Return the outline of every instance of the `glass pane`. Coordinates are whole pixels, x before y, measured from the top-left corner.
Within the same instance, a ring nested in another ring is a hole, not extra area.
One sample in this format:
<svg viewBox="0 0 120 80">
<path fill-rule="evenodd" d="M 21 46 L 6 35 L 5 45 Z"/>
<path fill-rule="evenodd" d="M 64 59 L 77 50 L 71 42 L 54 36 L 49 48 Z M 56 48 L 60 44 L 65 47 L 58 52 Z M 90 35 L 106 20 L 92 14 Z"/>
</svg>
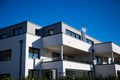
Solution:
<svg viewBox="0 0 120 80">
<path fill-rule="evenodd" d="M 33 57 L 33 53 L 29 53 L 29 57 L 33 58 L 31 57 Z"/>
<path fill-rule="evenodd" d="M 35 54 L 35 52 L 33 57 L 35 58 L 39 58 L 38 54 Z"/>
</svg>

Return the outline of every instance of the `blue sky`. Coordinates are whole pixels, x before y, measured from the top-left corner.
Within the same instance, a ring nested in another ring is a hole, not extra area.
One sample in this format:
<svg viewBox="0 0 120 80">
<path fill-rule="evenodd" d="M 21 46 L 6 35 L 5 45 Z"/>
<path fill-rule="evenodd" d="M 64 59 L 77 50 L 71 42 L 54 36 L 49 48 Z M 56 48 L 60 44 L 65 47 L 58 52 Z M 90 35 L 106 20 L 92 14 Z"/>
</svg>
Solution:
<svg viewBox="0 0 120 80">
<path fill-rule="evenodd" d="M 39 25 L 44 26 L 55 23 L 61 21 L 62 21 L 79 30 L 81 30 L 81 25 L 82 25 L 86 26 L 87 30 L 87 34 L 103 42 L 113 41 L 115 43 L 119 45 L 120 45 L 120 0 L 0 0 L 0 28 L 7 27 L 7 26 L 28 20 Z"/>
</svg>

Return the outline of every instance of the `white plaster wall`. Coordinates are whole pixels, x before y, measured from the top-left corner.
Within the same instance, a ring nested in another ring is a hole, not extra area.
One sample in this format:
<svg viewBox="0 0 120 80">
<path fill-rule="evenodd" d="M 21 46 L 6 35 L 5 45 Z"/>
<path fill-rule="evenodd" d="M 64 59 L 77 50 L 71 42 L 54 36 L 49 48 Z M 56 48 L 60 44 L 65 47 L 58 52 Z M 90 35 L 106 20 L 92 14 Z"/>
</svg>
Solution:
<svg viewBox="0 0 120 80">
<path fill-rule="evenodd" d="M 77 62 L 65 61 L 63 61 L 63 68 L 66 69 L 70 69 L 83 70 L 91 70 L 91 68 L 90 64 L 83 63 Z"/>
<path fill-rule="evenodd" d="M 25 69 L 26 67 L 25 72 L 25 76 L 28 76 L 28 71 L 29 69 L 33 69 L 33 59 L 29 58 L 29 47 L 32 47 L 40 49 L 40 55 L 42 51 L 41 47 L 42 43 L 41 37 L 39 36 L 32 35 L 30 34 L 26 34 L 26 62 Z M 35 67 L 36 69 L 40 69 L 40 64 L 41 60 L 39 59 L 35 59 Z"/>
<path fill-rule="evenodd" d="M 117 44 L 112 43 L 112 48 L 113 52 L 115 52 L 119 54 L 120 54 L 120 46 L 116 45 Z"/>
<path fill-rule="evenodd" d="M 93 47 L 95 51 L 95 53 L 103 53 L 112 51 L 112 47 L 111 43 L 103 43 L 99 44 L 93 45 Z"/>
<path fill-rule="evenodd" d="M 42 39 L 43 44 L 43 48 L 44 48 L 48 47 L 62 44 L 62 34 L 58 34 L 56 35 L 45 37 Z"/>
<path fill-rule="evenodd" d="M 62 35 L 63 39 L 63 44 L 74 48 L 88 52 L 92 51 L 91 50 L 91 47 L 92 45 L 82 41 L 74 38 L 65 34 Z"/>
<path fill-rule="evenodd" d="M 40 29 L 42 27 L 40 26 L 28 21 L 27 24 L 27 33 L 34 34 L 35 36 L 35 31 L 36 29 Z"/>
<path fill-rule="evenodd" d="M 115 64 L 115 66 L 116 70 L 120 71 L 120 64 Z"/>
<path fill-rule="evenodd" d="M 63 62 L 61 61 L 55 61 L 53 62 L 46 62 L 42 63 L 42 67 L 41 68 L 42 70 L 49 69 L 57 69 L 57 71 L 58 75 L 60 75 L 58 74 L 64 72 L 63 69 Z"/>
<path fill-rule="evenodd" d="M 0 62 L 0 74 L 9 73 L 11 74 L 9 75 L 13 77 L 17 80 L 19 77 L 19 68 L 20 60 L 19 62 L 20 58 L 20 42 L 18 41 L 23 40 L 23 45 L 22 60 L 22 69 L 21 74 L 22 72 L 22 77 L 24 77 L 25 72 L 24 74 L 25 68 L 24 69 L 25 65 L 25 60 L 24 62 L 25 58 L 25 47 L 26 43 L 25 45 L 26 41 L 26 38 L 25 40 L 26 35 L 24 34 L 21 35 L 12 37 L 0 40 L 0 51 L 10 49 L 12 50 L 12 54 L 11 59 L 10 61 L 4 61 Z"/>
<path fill-rule="evenodd" d="M 54 60 L 52 58 L 52 52 L 53 51 L 44 49 L 43 51 L 42 49 L 41 58 L 41 62 L 50 61 Z"/>
<path fill-rule="evenodd" d="M 80 35 L 81 35 L 81 31 L 74 28 L 69 25 L 64 23 L 63 21 L 62 24 L 62 32 L 65 33 L 66 33 L 66 29 L 67 29 Z M 95 45 L 97 43 L 101 43 L 101 42 L 87 35 L 86 34 L 86 38 L 90 39 L 90 40 L 94 41 Z M 82 26 L 81 29 L 82 31 Z"/>
<path fill-rule="evenodd" d="M 107 64 L 109 65 L 97 65 L 95 66 L 96 76 L 102 75 L 104 77 L 110 75 L 116 75 L 115 65 L 111 65 Z"/>
</svg>

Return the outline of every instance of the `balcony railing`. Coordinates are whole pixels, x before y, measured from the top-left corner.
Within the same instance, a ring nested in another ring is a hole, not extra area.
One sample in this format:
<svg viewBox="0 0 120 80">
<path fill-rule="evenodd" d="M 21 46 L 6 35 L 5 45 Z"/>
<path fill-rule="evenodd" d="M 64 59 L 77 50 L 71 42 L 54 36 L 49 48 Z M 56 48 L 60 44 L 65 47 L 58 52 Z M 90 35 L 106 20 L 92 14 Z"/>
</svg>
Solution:
<svg viewBox="0 0 120 80">
<path fill-rule="evenodd" d="M 88 61 L 84 61 L 80 59 L 76 58 L 68 57 L 64 56 L 63 59 L 64 60 L 72 61 L 77 62 L 83 63 L 92 64 L 92 62 Z M 55 57 L 54 56 L 53 61 L 59 61 L 60 59 L 60 57 Z"/>
</svg>

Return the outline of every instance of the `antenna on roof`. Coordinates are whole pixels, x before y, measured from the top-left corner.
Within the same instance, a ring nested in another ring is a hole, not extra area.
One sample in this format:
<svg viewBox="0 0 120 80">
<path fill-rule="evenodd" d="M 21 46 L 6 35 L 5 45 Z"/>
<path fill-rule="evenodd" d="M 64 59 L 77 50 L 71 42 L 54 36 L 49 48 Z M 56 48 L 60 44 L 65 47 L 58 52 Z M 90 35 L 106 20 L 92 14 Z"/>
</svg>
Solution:
<svg viewBox="0 0 120 80">
<path fill-rule="evenodd" d="M 86 42 L 86 36 L 85 38 L 86 34 L 86 28 L 83 24 L 82 26 L 82 33 L 81 34 L 82 40 Z"/>
</svg>

